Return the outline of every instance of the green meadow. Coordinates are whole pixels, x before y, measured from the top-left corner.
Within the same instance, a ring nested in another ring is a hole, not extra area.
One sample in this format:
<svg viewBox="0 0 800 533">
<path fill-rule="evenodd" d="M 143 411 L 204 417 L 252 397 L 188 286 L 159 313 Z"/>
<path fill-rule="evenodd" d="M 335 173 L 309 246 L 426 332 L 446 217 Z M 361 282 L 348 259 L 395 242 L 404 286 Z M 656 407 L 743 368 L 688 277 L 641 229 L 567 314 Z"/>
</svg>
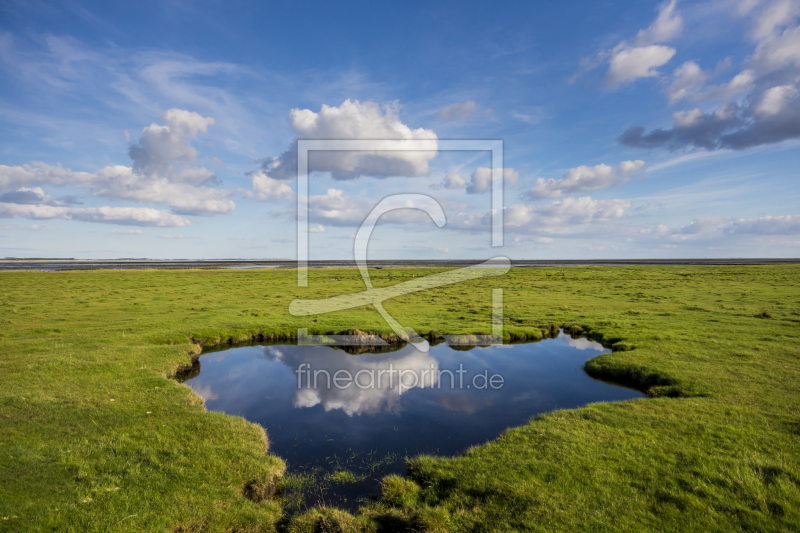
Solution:
<svg viewBox="0 0 800 533">
<path fill-rule="evenodd" d="M 287 311 L 293 298 L 321 298 L 365 290 L 356 269 L 311 269 L 308 289 L 298 289 L 294 270 L 107 270 L 59 272 L 0 272 L 0 531 L 347 532 L 360 531 L 799 531 L 800 519 L 800 266 L 654 267 L 517 268 L 500 277 L 481 279 L 391 299 L 384 306 L 399 322 L 433 339 L 443 334 L 491 333 L 491 288 L 504 287 L 504 336 L 508 342 L 534 342 L 562 328 L 597 340 L 615 351 L 590 360 L 585 369 L 594 377 L 645 391 L 649 398 L 547 413 L 455 458 L 419 456 L 409 459 L 407 477 L 385 477 L 381 497 L 355 515 L 331 508 L 315 508 L 289 518 L 280 492 L 286 465 L 269 451 L 269 434 L 244 419 L 206 411 L 200 398 L 176 379 L 204 349 L 257 340 L 290 340 L 300 326 L 319 334 L 358 330 L 390 336 L 392 332 L 372 306 L 315 317 L 293 318 Z M 377 288 L 442 271 L 431 268 L 393 268 L 370 271 Z"/>
</svg>

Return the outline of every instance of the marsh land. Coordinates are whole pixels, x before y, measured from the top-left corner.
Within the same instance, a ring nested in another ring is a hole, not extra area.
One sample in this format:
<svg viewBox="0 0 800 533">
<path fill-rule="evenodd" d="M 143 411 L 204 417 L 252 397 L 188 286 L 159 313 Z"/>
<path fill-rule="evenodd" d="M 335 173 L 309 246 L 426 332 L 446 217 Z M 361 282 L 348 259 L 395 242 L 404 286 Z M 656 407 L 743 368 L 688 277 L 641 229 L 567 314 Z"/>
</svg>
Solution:
<svg viewBox="0 0 800 533">
<path fill-rule="evenodd" d="M 188 371 L 202 351 L 251 341 L 292 341 L 299 326 L 317 334 L 358 330 L 390 337 L 392 332 L 372 306 L 310 318 L 294 318 L 287 312 L 291 300 L 327 297 L 364 290 L 356 269 L 310 269 L 308 288 L 299 289 L 292 269 L 192 270 L 84 270 L 60 272 L 0 272 L 0 531 L 583 531 L 794 531 L 800 529 L 800 344 L 800 265 L 642 266 L 601 266 L 513 268 L 508 274 L 402 296 L 385 302 L 387 312 L 433 341 L 445 334 L 490 334 L 491 288 L 504 287 L 504 341 L 534 342 L 562 329 L 598 341 L 611 351 L 589 360 L 584 367 L 589 376 L 640 390 L 648 399 L 604 403 L 548 412 L 456 457 L 416 456 L 406 464 L 406 475 L 383 478 L 381 497 L 350 514 L 330 507 L 287 516 L 280 488 L 286 467 L 282 458 L 269 452 L 269 434 L 246 419 L 205 410 L 202 399 L 174 377 Z M 376 288 L 442 271 L 441 267 L 395 267 L 370 272 Z"/>
</svg>

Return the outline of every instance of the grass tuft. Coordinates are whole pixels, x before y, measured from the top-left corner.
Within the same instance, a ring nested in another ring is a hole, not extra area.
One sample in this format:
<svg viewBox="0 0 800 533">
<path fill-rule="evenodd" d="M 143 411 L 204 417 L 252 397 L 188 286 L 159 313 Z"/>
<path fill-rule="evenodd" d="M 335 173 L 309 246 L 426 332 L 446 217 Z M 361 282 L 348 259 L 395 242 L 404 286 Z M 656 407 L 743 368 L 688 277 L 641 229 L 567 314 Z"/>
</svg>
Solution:
<svg viewBox="0 0 800 533">
<path fill-rule="evenodd" d="M 398 475 L 393 474 L 384 477 L 381 482 L 381 501 L 388 505 L 404 509 L 410 508 L 416 505 L 419 497 L 419 486 L 411 480 L 402 477 Z"/>
<path fill-rule="evenodd" d="M 287 533 L 355 533 L 363 530 L 358 522 L 355 517 L 345 511 L 333 508 L 315 508 L 293 518 L 290 522 L 287 529 Z"/>
</svg>

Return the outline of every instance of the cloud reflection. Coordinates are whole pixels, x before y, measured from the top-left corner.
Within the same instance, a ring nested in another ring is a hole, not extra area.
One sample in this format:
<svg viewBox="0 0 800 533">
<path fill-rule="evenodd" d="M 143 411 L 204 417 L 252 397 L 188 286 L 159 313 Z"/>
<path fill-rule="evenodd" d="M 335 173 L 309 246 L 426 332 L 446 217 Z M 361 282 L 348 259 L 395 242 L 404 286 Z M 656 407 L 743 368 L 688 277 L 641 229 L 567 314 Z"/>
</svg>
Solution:
<svg viewBox="0 0 800 533">
<path fill-rule="evenodd" d="M 598 343 L 585 338 L 573 339 L 567 335 L 563 334 L 558 337 L 563 342 L 571 347 L 581 350 L 585 350 L 589 349 L 601 352 L 606 350 L 602 345 Z"/>
<path fill-rule="evenodd" d="M 436 384 L 439 367 L 438 361 L 428 353 L 420 352 L 410 345 L 394 353 L 353 355 L 327 348 L 298 346 L 285 351 L 276 346 L 266 346 L 263 355 L 270 360 L 279 361 L 288 366 L 295 372 L 304 362 L 311 371 L 311 384 L 303 374 L 302 387 L 295 390 L 292 396 L 292 403 L 295 408 L 310 407 L 321 404 L 326 411 L 340 409 L 349 415 L 373 414 L 385 411 L 398 413 L 400 396 L 409 389 L 431 387 Z M 357 378 L 362 387 L 352 384 L 345 388 L 329 387 L 324 372 L 333 377 L 338 371 L 345 371 Z M 391 378 L 387 372 L 379 375 L 379 371 L 386 371 L 391 368 L 405 373 L 403 386 L 399 387 L 397 371 Z M 317 387 L 313 388 L 313 374 L 318 373 Z M 371 370 L 374 381 L 369 387 Z M 411 371 L 418 377 L 412 380 Z"/>
</svg>

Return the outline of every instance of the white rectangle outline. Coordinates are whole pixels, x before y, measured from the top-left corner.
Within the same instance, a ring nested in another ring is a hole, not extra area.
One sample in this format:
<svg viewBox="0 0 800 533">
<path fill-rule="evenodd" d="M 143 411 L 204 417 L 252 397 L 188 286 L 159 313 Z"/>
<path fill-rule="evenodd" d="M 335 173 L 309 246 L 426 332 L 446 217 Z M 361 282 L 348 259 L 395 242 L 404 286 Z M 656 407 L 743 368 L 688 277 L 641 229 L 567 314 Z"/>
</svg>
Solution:
<svg viewBox="0 0 800 533">
<path fill-rule="evenodd" d="M 503 140 L 435 140 L 431 139 L 409 140 L 329 140 L 319 140 L 299 139 L 297 149 L 297 265 L 298 287 L 308 287 L 308 152 L 314 150 L 337 151 L 430 151 L 431 142 L 437 143 L 437 151 L 491 151 L 492 165 L 491 212 L 491 233 L 492 247 L 503 247 Z"/>
</svg>

